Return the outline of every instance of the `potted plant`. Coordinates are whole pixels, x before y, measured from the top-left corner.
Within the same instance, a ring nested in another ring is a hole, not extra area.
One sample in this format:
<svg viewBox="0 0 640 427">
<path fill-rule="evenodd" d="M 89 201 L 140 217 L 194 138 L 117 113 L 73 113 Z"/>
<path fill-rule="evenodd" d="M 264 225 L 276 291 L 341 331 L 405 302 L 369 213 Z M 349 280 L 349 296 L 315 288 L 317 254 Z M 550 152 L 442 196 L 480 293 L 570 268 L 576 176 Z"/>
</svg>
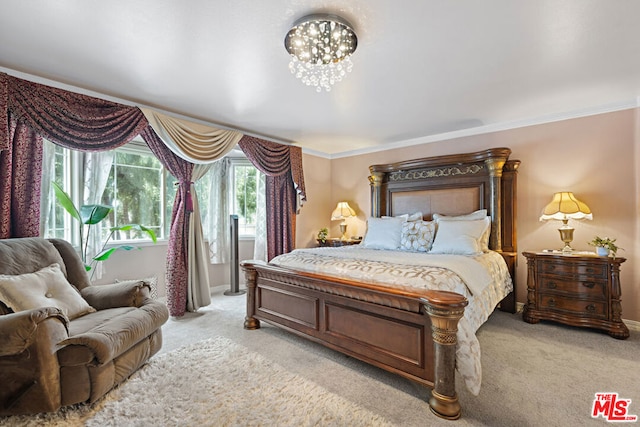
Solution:
<svg viewBox="0 0 640 427">
<path fill-rule="evenodd" d="M 93 270 L 90 277 L 93 278 L 94 268 L 97 262 L 106 261 L 116 250 L 128 250 L 137 249 L 137 247 L 129 245 L 120 245 L 109 247 L 106 246 L 111 239 L 115 232 L 133 230 L 147 234 L 154 243 L 158 242 L 154 231 L 140 224 L 128 224 L 110 228 L 110 233 L 103 243 L 102 250 L 90 259 L 87 258 L 89 235 L 91 231 L 91 226 L 99 223 L 105 219 L 112 210 L 112 206 L 102 205 L 83 205 L 78 209 L 74 204 L 70 197 L 57 183 L 52 182 L 56 198 L 64 209 L 75 219 L 79 221 L 80 253 L 83 262 L 87 271 Z M 88 228 L 85 234 L 85 226 Z"/>
<path fill-rule="evenodd" d="M 611 239 L 607 237 L 603 237 L 595 236 L 588 244 L 596 248 L 596 253 L 600 256 L 607 256 L 611 254 L 614 258 L 618 250 L 625 250 L 619 247 L 615 244 L 616 239 Z"/>
<path fill-rule="evenodd" d="M 319 242 L 325 243 L 328 236 L 328 228 L 322 228 L 318 233 L 317 238 Z"/>
</svg>

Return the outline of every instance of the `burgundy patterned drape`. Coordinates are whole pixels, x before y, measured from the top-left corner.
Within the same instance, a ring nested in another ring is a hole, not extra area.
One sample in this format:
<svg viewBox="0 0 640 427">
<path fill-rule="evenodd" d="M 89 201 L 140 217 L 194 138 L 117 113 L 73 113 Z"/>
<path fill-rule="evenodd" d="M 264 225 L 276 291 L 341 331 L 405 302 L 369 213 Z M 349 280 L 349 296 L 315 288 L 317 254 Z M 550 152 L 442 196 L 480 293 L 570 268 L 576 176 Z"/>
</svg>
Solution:
<svg viewBox="0 0 640 427">
<path fill-rule="evenodd" d="M 10 119 L 10 126 L 7 130 L 8 146 L 0 152 L 0 238 L 29 237 L 34 237 L 39 235 L 41 170 L 42 166 L 42 138 L 22 122 Z M 33 179 L 34 175 L 38 179 Z"/>
<path fill-rule="evenodd" d="M 268 261 L 280 254 L 289 252 L 295 248 L 296 191 L 304 201 L 305 193 L 302 165 L 301 148 L 280 144 L 245 135 L 238 144 L 247 157 L 257 169 L 266 175 L 267 233 L 267 255 Z"/>
<path fill-rule="evenodd" d="M 8 149 L 9 145 L 9 129 L 8 106 L 8 82 L 7 75 L 3 73 L 0 73 L 0 142 L 0 151 Z"/>
<path fill-rule="evenodd" d="M 168 307 L 171 316 L 180 316 L 184 315 L 187 305 L 188 275 L 188 237 L 189 223 L 188 216 L 191 209 L 190 188 L 192 174 L 194 165 L 179 157 L 165 145 L 152 128 L 149 126 L 142 131 L 141 135 L 151 150 L 173 176 L 178 179 L 179 185 L 173 207 L 169 242 L 167 256 L 167 284 Z"/>
</svg>

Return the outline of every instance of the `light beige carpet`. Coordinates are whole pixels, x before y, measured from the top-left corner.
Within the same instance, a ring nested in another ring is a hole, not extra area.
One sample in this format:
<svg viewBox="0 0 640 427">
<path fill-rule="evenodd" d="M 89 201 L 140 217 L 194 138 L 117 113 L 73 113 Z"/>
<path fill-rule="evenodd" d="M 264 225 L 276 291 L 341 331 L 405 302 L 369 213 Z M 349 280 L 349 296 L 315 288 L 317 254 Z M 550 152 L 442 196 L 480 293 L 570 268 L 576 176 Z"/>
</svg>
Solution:
<svg viewBox="0 0 640 427">
<path fill-rule="evenodd" d="M 291 373 L 278 365 L 224 337 L 218 337 L 196 343 L 154 358 L 136 374 L 93 406 L 83 405 L 61 410 L 57 413 L 37 416 L 12 417 L 0 419 L 0 426 L 260 426 L 384 426 L 391 425 L 379 416 L 297 375 Z"/>
</svg>

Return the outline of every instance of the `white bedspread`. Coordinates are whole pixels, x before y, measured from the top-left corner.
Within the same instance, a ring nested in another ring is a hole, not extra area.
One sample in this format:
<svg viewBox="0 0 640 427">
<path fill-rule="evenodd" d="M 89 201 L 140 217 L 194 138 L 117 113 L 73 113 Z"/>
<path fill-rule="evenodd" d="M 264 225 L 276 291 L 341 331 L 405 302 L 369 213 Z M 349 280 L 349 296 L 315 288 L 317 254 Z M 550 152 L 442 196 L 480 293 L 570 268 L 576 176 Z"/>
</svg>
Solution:
<svg viewBox="0 0 640 427">
<path fill-rule="evenodd" d="M 270 264 L 304 271 L 386 285 L 392 287 L 407 287 L 453 291 L 463 295 L 470 301 L 459 324 L 457 337 L 456 364 L 458 372 L 463 378 L 468 389 L 476 396 L 480 391 L 481 377 L 480 347 L 475 332 L 487 319 L 495 307 L 512 289 L 512 283 L 506 263 L 500 254 L 491 252 L 475 256 L 449 255 L 440 255 L 420 253 L 369 249 L 357 246 L 347 246 L 336 248 L 326 248 L 299 249 L 274 258 Z"/>
</svg>

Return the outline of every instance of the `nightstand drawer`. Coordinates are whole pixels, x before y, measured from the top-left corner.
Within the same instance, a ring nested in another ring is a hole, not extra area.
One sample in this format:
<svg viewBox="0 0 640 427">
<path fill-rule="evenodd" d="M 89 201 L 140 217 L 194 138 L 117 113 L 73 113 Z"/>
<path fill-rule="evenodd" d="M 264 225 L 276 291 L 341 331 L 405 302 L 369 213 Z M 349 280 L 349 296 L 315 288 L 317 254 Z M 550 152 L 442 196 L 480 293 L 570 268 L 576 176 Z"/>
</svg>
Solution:
<svg viewBox="0 0 640 427">
<path fill-rule="evenodd" d="M 540 292 L 545 292 L 550 291 L 570 294 L 574 296 L 603 300 L 607 300 L 606 287 L 607 283 L 593 280 L 581 281 L 565 280 L 561 277 L 544 276 L 539 279 L 539 288 Z"/>
<path fill-rule="evenodd" d="M 606 302 L 591 301 L 546 294 L 540 294 L 540 309 L 543 310 L 564 311 L 569 312 L 575 315 L 596 318 L 601 318 L 606 319 L 608 314 L 607 306 Z"/>
<path fill-rule="evenodd" d="M 570 263 L 560 263 L 553 261 L 548 261 L 544 260 L 538 263 L 539 273 L 546 274 L 551 274 L 561 276 L 578 277 L 598 279 L 607 280 L 607 265 L 605 264 L 600 265 L 592 263 L 580 263 L 576 262 Z"/>
</svg>

